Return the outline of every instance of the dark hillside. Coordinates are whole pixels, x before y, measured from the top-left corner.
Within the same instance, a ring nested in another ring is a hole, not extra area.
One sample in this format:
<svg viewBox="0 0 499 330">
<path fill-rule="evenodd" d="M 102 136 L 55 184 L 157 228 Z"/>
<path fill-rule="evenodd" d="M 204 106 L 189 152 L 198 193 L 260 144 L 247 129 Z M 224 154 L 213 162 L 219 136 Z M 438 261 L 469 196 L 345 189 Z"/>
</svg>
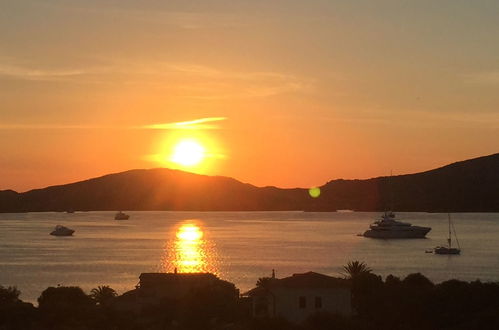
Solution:
<svg viewBox="0 0 499 330">
<path fill-rule="evenodd" d="M 321 197 L 314 203 L 317 210 L 332 208 L 337 209 L 350 209 L 366 211 L 381 210 L 392 208 L 398 211 L 461 212 L 499 212 L 499 153 L 489 156 L 458 162 L 436 169 L 420 173 L 362 180 L 334 180 L 321 187 L 322 191 Z"/>
<path fill-rule="evenodd" d="M 296 210 L 319 211 L 333 211 L 337 209 L 351 209 L 359 211 L 379 211 L 390 208 L 399 211 L 458 212 L 499 212 L 499 153 L 489 156 L 458 162 L 436 169 L 420 173 L 362 180 L 333 180 L 321 187 L 321 195 L 315 199 L 310 197 L 306 189 L 282 189 L 274 187 L 256 187 L 227 177 L 199 175 L 175 170 L 165 169 L 134 170 L 108 175 L 79 182 L 33 190 L 23 193 L 17 193 L 11 190 L 0 191 L 0 212 L 94 210 L 188 210 L 207 211 Z"/>
</svg>

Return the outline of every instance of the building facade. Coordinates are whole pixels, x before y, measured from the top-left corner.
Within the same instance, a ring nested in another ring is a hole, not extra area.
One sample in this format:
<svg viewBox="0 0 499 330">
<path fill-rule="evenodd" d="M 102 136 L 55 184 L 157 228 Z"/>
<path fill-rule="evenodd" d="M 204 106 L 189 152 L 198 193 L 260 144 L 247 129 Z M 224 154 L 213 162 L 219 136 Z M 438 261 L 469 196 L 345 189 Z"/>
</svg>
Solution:
<svg viewBox="0 0 499 330">
<path fill-rule="evenodd" d="M 351 298 L 351 289 L 348 281 L 313 272 L 299 274 L 293 274 L 292 276 L 280 279 L 270 278 L 260 286 L 244 294 L 251 298 L 252 304 L 252 315 L 256 318 L 282 318 L 294 323 L 301 323 L 314 314 L 319 313 L 330 313 L 348 316 L 352 315 Z"/>
</svg>

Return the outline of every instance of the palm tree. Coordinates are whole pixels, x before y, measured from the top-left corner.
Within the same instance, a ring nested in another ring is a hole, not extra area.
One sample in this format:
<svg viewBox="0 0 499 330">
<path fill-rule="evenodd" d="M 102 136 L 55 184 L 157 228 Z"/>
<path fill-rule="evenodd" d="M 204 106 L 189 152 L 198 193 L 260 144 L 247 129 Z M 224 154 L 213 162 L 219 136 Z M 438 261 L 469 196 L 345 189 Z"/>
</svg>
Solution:
<svg viewBox="0 0 499 330">
<path fill-rule="evenodd" d="M 117 292 L 109 286 L 105 285 L 106 286 L 98 286 L 98 287 L 91 290 L 90 297 L 100 305 L 105 305 L 115 297 L 117 296 Z"/>
<path fill-rule="evenodd" d="M 353 279 L 357 278 L 362 274 L 368 274 L 372 272 L 372 269 L 368 267 L 366 263 L 357 261 L 349 261 L 346 266 L 343 266 L 343 273 L 342 273 L 345 277 L 349 279 Z"/>
</svg>

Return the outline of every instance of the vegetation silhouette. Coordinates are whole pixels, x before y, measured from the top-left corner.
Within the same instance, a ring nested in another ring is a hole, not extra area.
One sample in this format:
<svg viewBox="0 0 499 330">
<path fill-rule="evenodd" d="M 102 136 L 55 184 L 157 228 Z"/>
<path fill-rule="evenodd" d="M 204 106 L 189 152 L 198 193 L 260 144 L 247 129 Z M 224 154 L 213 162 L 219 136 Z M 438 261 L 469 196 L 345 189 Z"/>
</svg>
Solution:
<svg viewBox="0 0 499 330">
<path fill-rule="evenodd" d="M 294 324 L 279 318 L 251 319 L 251 305 L 243 298 L 238 298 L 219 290 L 197 290 L 181 299 L 163 299 L 157 303 L 146 304 L 132 311 L 118 308 L 118 301 L 127 294 L 114 297 L 115 291 L 108 286 L 98 286 L 87 295 L 80 287 L 50 287 L 43 291 L 36 307 L 19 299 L 20 292 L 16 287 L 0 288 L 0 329 L 46 330 L 73 329 L 112 329 L 135 330 L 141 329 L 212 330 L 224 329 L 231 330 L 371 330 L 379 329 L 396 330 L 442 330 L 453 329 L 464 330 L 475 329 L 486 330 L 499 329 L 499 283 L 467 282 L 453 279 L 437 284 L 433 283 L 421 273 L 410 274 L 402 279 L 392 275 L 387 276 L 384 280 L 373 272 L 365 263 L 352 261 L 346 265 L 345 269 L 353 270 L 349 279 L 352 283 L 353 304 L 356 312 L 354 316 L 348 317 L 320 312 L 311 316 L 302 324 Z M 264 286 L 268 278 L 259 282 Z"/>
<path fill-rule="evenodd" d="M 367 266 L 368 265 L 363 262 L 357 261 L 349 261 L 346 265 L 342 267 L 343 271 L 343 275 L 348 279 L 355 279 L 364 274 L 372 273 L 372 269 Z"/>
<path fill-rule="evenodd" d="M 258 287 L 265 287 L 275 278 L 269 277 L 262 277 L 258 279 L 255 285 Z"/>
<path fill-rule="evenodd" d="M 35 329 L 32 327 L 36 324 L 37 318 L 37 310 L 32 304 L 23 302 L 19 299 L 20 291 L 14 286 L 4 287 L 0 285 L 0 329 Z"/>
<path fill-rule="evenodd" d="M 105 285 L 103 286 L 99 286 L 96 288 L 92 289 L 90 293 L 90 297 L 99 305 L 104 306 L 109 305 L 110 302 L 117 296 L 117 292 L 113 289 L 110 287 Z"/>
</svg>

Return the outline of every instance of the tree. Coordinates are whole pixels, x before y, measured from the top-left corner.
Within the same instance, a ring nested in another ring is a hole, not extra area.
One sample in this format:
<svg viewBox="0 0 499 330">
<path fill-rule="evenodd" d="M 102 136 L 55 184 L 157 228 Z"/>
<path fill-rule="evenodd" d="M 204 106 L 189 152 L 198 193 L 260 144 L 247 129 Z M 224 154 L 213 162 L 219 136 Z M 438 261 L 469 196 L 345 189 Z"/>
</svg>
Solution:
<svg viewBox="0 0 499 330">
<path fill-rule="evenodd" d="M 401 282 L 400 278 L 395 276 L 391 274 L 387 276 L 385 280 L 385 283 L 387 287 L 398 287 L 401 283 Z"/>
<path fill-rule="evenodd" d="M 19 301 L 19 296 L 21 292 L 14 286 L 10 286 L 6 288 L 0 285 L 0 305 L 9 304 L 14 303 Z"/>
<path fill-rule="evenodd" d="M 275 279 L 271 277 L 262 277 L 257 280 L 256 285 L 258 287 L 267 287 L 269 283 L 273 280 Z"/>
<path fill-rule="evenodd" d="M 111 300 L 117 296 L 117 292 L 113 289 L 110 287 L 106 285 L 102 286 L 98 286 L 98 287 L 91 290 L 90 297 L 99 305 L 107 305 Z"/>
<path fill-rule="evenodd" d="M 346 278 L 354 280 L 363 274 L 368 274 L 372 273 L 372 269 L 368 267 L 366 263 L 357 261 L 349 261 L 346 266 L 343 266 L 343 273 L 342 273 Z"/>
<path fill-rule="evenodd" d="M 430 289 L 434 287 L 434 284 L 426 277 L 420 273 L 413 273 L 408 275 L 402 280 L 402 284 L 408 288 L 412 288 L 417 290 L 421 290 Z"/>
<path fill-rule="evenodd" d="M 44 328 L 55 329 L 59 327 L 64 328 L 80 328 L 86 326 L 91 329 L 90 323 L 94 320 L 96 303 L 78 287 L 67 287 L 61 286 L 59 287 L 50 287 L 43 291 L 41 295 L 38 299 L 39 308 L 38 309 L 41 315 Z"/>
</svg>

